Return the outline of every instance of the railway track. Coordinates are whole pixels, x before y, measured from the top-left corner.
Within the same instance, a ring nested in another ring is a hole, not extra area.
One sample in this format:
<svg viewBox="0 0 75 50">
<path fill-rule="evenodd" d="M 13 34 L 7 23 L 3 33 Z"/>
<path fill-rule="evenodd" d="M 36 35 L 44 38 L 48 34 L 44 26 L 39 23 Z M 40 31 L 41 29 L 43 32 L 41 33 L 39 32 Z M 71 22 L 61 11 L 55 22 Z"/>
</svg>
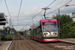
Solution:
<svg viewBox="0 0 75 50">
<path fill-rule="evenodd" d="M 37 41 L 31 40 L 26 40 L 26 38 L 20 35 L 16 35 L 15 39 L 14 39 L 12 44 L 11 45 L 10 49 L 8 50 L 75 50 L 75 45 L 74 44 L 70 44 L 62 42 L 58 42 L 50 43 L 41 43 Z M 69 48 L 68 49 L 68 47 L 69 47 Z"/>
<path fill-rule="evenodd" d="M 61 42 L 57 41 L 59 42 L 55 42 L 51 43 L 52 42 L 48 43 L 42 43 L 32 40 L 29 41 L 45 49 L 46 50 L 50 49 L 53 50 L 75 50 L 75 44 L 67 43 Z"/>
<path fill-rule="evenodd" d="M 8 50 L 23 50 L 21 49 L 26 50 L 34 50 L 22 39 L 19 35 L 15 35 L 17 36 L 13 39 L 13 41 Z"/>
<path fill-rule="evenodd" d="M 36 41 L 30 40 L 30 42 L 31 42 L 45 49 L 46 50 L 50 50 L 48 49 L 55 50 L 75 50 L 75 45 L 74 44 L 70 44 L 61 42 L 53 43 L 41 43 Z"/>
<path fill-rule="evenodd" d="M 63 50 L 60 48 L 56 48 L 52 46 L 48 45 L 44 43 L 41 43 L 36 41 L 36 42 L 32 40 L 29 42 L 31 42 L 45 49 L 46 50 Z"/>
<path fill-rule="evenodd" d="M 48 46 L 53 46 L 57 48 L 62 48 L 62 50 L 75 50 L 75 44 L 66 43 L 62 42 L 58 42 L 56 43 L 47 43 Z"/>
</svg>

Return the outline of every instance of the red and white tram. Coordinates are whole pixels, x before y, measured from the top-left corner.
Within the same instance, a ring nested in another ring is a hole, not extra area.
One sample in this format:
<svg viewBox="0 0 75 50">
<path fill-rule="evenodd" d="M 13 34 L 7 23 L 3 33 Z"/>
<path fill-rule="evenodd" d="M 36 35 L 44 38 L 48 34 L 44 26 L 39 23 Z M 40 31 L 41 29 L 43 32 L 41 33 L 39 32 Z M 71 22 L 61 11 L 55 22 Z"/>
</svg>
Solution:
<svg viewBox="0 0 75 50">
<path fill-rule="evenodd" d="M 41 42 L 54 42 L 58 41 L 58 31 L 57 20 L 55 19 L 41 19 L 39 23 L 38 21 L 38 24 L 35 24 L 31 26 L 30 38 Z"/>
</svg>

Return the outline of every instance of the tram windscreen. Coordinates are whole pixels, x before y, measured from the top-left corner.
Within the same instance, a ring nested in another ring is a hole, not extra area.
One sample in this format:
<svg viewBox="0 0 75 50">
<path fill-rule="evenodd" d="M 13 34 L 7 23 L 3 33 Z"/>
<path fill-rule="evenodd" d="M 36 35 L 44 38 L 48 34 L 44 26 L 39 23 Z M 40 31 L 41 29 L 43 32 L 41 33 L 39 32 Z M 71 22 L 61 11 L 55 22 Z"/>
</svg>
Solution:
<svg viewBox="0 0 75 50">
<path fill-rule="evenodd" d="M 44 31 L 57 31 L 57 27 L 56 22 L 45 22 L 44 21 L 43 26 Z"/>
</svg>

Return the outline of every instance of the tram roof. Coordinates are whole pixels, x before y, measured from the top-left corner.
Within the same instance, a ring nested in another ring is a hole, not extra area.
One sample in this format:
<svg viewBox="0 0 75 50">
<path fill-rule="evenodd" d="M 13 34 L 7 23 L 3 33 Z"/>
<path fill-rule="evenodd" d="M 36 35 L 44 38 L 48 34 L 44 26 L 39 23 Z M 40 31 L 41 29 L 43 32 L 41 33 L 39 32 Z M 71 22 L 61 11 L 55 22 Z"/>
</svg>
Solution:
<svg viewBox="0 0 75 50">
<path fill-rule="evenodd" d="M 31 29 L 37 28 L 39 26 L 41 26 L 39 25 L 43 22 L 47 22 L 49 21 L 53 22 L 57 22 L 57 20 L 55 19 L 41 19 L 40 21 L 36 23 L 31 26 Z"/>
<path fill-rule="evenodd" d="M 54 19 L 42 19 L 39 21 L 43 22 L 48 21 L 46 22 L 51 21 L 53 22 L 54 20 L 54 22 L 58 20 Z"/>
</svg>

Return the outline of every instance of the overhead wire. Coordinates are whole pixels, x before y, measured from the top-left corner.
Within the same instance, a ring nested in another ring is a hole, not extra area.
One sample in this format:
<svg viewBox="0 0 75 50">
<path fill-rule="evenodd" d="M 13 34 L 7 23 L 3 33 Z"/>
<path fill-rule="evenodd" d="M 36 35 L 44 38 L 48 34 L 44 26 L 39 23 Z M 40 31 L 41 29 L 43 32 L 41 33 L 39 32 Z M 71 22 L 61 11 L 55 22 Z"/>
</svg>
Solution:
<svg viewBox="0 0 75 50">
<path fill-rule="evenodd" d="M 9 11 L 8 6 L 6 0 L 4 0 L 8 13 L 10 17 L 12 17 Z"/>
<path fill-rule="evenodd" d="M 61 6 L 59 8 L 61 8 L 65 5 L 71 2 L 73 0 L 71 0 Z M 47 14 L 49 14 L 57 10 L 58 10 L 58 8 L 56 9 L 54 10 L 49 13 Z M 48 4 L 47 8 L 49 6 Z"/>
<path fill-rule="evenodd" d="M 51 2 L 46 8 L 48 7 L 56 1 L 57 0 L 55 0 Z M 32 19 L 42 12 L 44 10 L 41 11 L 34 16 L 33 15 Z"/>
<path fill-rule="evenodd" d="M 20 11 L 21 11 L 22 1 L 24 0 L 21 0 L 19 9 L 17 17 L 19 17 Z"/>
<path fill-rule="evenodd" d="M 4 0 L 8 13 L 10 17 L 12 17 L 8 8 L 8 6 L 6 0 Z M 21 0 L 19 10 L 17 17 L 17 22 L 18 24 L 18 19 L 20 12 L 22 4 L 22 0 Z"/>
<path fill-rule="evenodd" d="M 46 8 L 48 7 L 56 1 L 57 0 L 55 0 L 51 2 Z M 42 12 L 44 10 L 41 11 L 31 18 L 37 17 L 36 16 Z"/>
<path fill-rule="evenodd" d="M 41 11 L 34 16 L 33 16 L 31 21 L 27 23 L 30 23 L 33 19 L 35 17 L 40 14 L 43 10 Z M 55 0 L 51 2 L 46 8 L 48 7 L 56 1 L 57 0 Z"/>
<path fill-rule="evenodd" d="M 57 0 L 55 0 L 49 4 L 46 8 L 48 7 L 56 1 Z M 33 17 L 32 18 L 32 19 L 42 12 L 44 10 L 41 11 Z"/>
<path fill-rule="evenodd" d="M 18 18 L 20 13 L 22 2 L 22 0 L 21 1 L 19 11 L 17 16 L 17 20 L 18 22 Z M 12 15 L 10 13 L 7 5 L 6 0 L 4 0 L 9 14 L 10 17 Z M 70 1 L 60 7 L 59 8 L 61 8 L 65 5 L 72 1 L 73 0 L 70 0 Z M 55 0 L 46 7 L 48 7 L 56 1 L 57 0 Z M 41 11 L 34 16 L 32 18 L 36 17 L 39 13 L 40 14 L 43 10 Z M 57 9 L 54 10 L 49 13 L 47 14 L 49 14 L 57 10 L 58 8 Z M 29 23 L 30 23 L 30 22 L 29 21 Z"/>
<path fill-rule="evenodd" d="M 58 8 L 54 10 L 47 14 L 50 14 L 55 11 L 61 8 L 72 1 L 73 0 L 71 0 L 69 1 Z"/>
<path fill-rule="evenodd" d="M 17 24 L 18 26 L 18 18 L 21 10 L 22 2 L 24 0 L 21 0 L 19 9 L 17 17 Z M 17 28 L 18 28 L 19 27 L 17 27 Z"/>
<path fill-rule="evenodd" d="M 17 17 L 17 26 L 18 24 L 18 18 L 21 10 L 22 2 L 24 0 L 21 0 L 19 9 Z"/>
<path fill-rule="evenodd" d="M 12 17 L 9 10 L 6 0 L 4 0 L 6 6 L 9 16 Z M 10 28 L 12 27 L 12 22 L 10 17 Z"/>
<path fill-rule="evenodd" d="M 22 2 L 22 0 L 21 1 L 20 6 L 17 18 L 17 24 L 18 22 L 18 18 L 20 13 Z M 31 18 L 37 17 L 36 16 L 42 12 L 44 10 L 41 11 Z M 56 1 L 54 0 L 54 1 L 47 6 L 47 7 L 54 3 Z M 32 21 L 28 22 L 29 23 Z"/>
<path fill-rule="evenodd" d="M 29 25 L 31 22 L 32 21 L 28 22 L 25 26 L 24 24 L 23 29 L 24 27 Z"/>
<path fill-rule="evenodd" d="M 71 0 L 61 6 L 59 8 L 61 8 L 72 1 L 73 0 Z M 56 9 L 54 10 L 49 13 L 47 14 L 49 14 L 57 10 L 58 10 L 58 8 Z M 49 3 L 49 5 L 47 7 L 51 5 Z M 52 4 L 52 3 L 51 2 L 51 4 Z"/>
</svg>

